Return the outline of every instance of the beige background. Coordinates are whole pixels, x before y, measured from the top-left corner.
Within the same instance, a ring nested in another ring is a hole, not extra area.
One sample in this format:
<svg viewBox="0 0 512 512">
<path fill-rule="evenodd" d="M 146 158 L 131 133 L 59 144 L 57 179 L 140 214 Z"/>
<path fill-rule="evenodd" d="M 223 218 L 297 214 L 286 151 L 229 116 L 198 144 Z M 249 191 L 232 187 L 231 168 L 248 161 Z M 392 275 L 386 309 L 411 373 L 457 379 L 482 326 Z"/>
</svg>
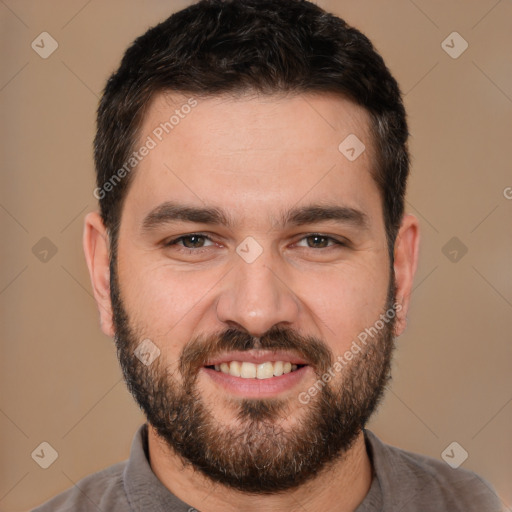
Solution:
<svg viewBox="0 0 512 512">
<path fill-rule="evenodd" d="M 1 0 L 0 5 L 1 66 L 0 71 L 1 162 L 0 213 L 2 243 L 0 247 L 0 294 L 2 357 L 0 364 L 0 511 L 24 511 L 66 489 L 86 475 L 127 457 L 134 432 L 143 420 L 122 381 L 112 341 L 101 333 L 81 245 L 83 215 L 95 208 L 92 145 L 97 100 L 108 75 L 115 69 L 126 46 L 141 32 L 191 2 L 172 1 Z M 386 442 L 437 458 L 455 440 L 470 454 L 462 466 L 476 471 L 492 483 L 507 506 L 512 508 L 512 347 L 511 340 L 512 296 L 512 198 L 511 145 L 512 123 L 512 2 L 508 0 L 323 1 L 317 3 L 339 14 L 370 37 L 401 84 L 409 116 L 413 164 L 406 210 L 419 216 L 422 230 L 422 245 L 408 328 L 399 341 L 392 386 L 370 427 Z M 30 454 L 45 440 L 58 451 L 58 459 L 45 471 L 35 463 Z M 30 46 L 42 31 L 48 31 L 60 46 L 48 59 L 42 59 Z M 460 57 L 454 60 L 442 49 L 441 42 L 455 30 L 470 44 Z M 454 235 L 469 251 L 457 262 L 451 262 L 442 249 Z M 31 250 L 42 237 L 50 239 L 58 251 L 44 263 Z"/>
</svg>

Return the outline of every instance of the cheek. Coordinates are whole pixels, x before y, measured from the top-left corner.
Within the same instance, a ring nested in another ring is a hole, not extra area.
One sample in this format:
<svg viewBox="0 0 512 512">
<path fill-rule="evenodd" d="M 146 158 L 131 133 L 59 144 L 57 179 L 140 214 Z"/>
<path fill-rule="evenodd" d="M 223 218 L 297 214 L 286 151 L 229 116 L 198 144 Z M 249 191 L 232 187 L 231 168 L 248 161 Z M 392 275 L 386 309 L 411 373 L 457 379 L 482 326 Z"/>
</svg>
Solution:
<svg viewBox="0 0 512 512">
<path fill-rule="evenodd" d="M 147 332 L 149 336 L 162 341 L 161 345 L 169 349 L 174 345 L 179 346 L 178 340 L 188 339 L 197 321 L 197 316 L 203 307 L 221 274 L 213 273 L 181 271 L 160 263 L 153 265 L 131 262 L 126 262 L 126 269 L 123 279 L 123 300 L 134 325 Z M 136 272 L 132 269 L 142 269 Z"/>
<path fill-rule="evenodd" d="M 300 297 L 304 305 L 310 312 L 311 317 L 334 352 L 344 352 L 350 345 L 353 339 L 366 328 L 373 325 L 385 308 L 387 293 L 387 275 L 380 269 L 370 265 L 366 266 L 346 266 L 319 273 L 305 275 L 300 277 L 302 293 Z"/>
</svg>

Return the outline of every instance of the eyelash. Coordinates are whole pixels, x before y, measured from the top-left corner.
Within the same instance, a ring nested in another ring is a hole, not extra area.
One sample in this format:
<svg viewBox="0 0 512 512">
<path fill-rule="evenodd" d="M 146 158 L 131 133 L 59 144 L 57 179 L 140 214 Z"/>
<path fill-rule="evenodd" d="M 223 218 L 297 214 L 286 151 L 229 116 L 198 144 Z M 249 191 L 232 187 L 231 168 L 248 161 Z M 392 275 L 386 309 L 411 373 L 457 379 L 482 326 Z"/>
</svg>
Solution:
<svg viewBox="0 0 512 512">
<path fill-rule="evenodd" d="M 318 233 L 310 233 L 301 238 L 299 242 L 310 237 L 318 237 L 326 239 L 330 241 L 334 242 L 334 244 L 330 246 L 316 249 L 316 250 L 323 249 L 325 250 L 334 248 L 337 245 L 343 247 L 347 247 L 348 244 L 341 241 L 332 237 Z M 168 242 L 164 243 L 164 247 L 170 247 L 185 239 L 190 238 L 195 236 L 200 237 L 213 242 L 212 238 L 205 234 L 201 233 L 192 233 L 185 235 L 183 235 Z M 208 247 L 193 248 L 189 248 L 181 246 L 180 251 L 181 252 L 200 254 L 200 253 L 208 249 Z M 306 248 L 315 250 L 315 248 L 311 247 L 306 247 Z"/>
</svg>

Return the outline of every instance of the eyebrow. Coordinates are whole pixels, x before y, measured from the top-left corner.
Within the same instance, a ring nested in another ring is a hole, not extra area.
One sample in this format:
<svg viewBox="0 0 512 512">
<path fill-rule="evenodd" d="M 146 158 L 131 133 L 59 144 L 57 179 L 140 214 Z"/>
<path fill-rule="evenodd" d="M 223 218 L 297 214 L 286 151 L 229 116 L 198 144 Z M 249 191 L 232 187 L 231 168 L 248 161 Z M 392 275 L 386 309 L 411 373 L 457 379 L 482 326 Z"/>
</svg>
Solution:
<svg viewBox="0 0 512 512">
<path fill-rule="evenodd" d="M 184 222 L 214 225 L 223 225 L 232 229 L 236 223 L 234 218 L 227 212 L 216 207 L 199 207 L 171 201 L 166 201 L 149 212 L 143 220 L 141 230 L 144 235 L 166 225 L 178 222 Z M 347 224 L 363 230 L 369 230 L 369 217 L 362 211 L 351 207 L 333 204 L 314 204 L 298 207 L 281 213 L 278 222 L 274 227 L 284 227 L 290 225 L 297 226 L 328 221 L 334 221 L 341 224 Z"/>
</svg>

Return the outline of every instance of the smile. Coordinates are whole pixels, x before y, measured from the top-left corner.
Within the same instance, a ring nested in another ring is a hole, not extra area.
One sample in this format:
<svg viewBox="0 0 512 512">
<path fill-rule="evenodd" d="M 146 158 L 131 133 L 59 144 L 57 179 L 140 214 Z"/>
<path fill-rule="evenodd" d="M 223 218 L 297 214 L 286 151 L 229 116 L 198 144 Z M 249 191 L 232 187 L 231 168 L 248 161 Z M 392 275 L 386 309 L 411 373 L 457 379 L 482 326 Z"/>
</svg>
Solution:
<svg viewBox="0 0 512 512">
<path fill-rule="evenodd" d="M 247 379 L 267 379 L 276 377 L 296 371 L 299 368 L 305 366 L 282 361 L 269 361 L 258 364 L 245 361 L 241 362 L 237 361 L 231 361 L 213 365 L 206 367 L 235 377 L 239 377 Z"/>
</svg>

